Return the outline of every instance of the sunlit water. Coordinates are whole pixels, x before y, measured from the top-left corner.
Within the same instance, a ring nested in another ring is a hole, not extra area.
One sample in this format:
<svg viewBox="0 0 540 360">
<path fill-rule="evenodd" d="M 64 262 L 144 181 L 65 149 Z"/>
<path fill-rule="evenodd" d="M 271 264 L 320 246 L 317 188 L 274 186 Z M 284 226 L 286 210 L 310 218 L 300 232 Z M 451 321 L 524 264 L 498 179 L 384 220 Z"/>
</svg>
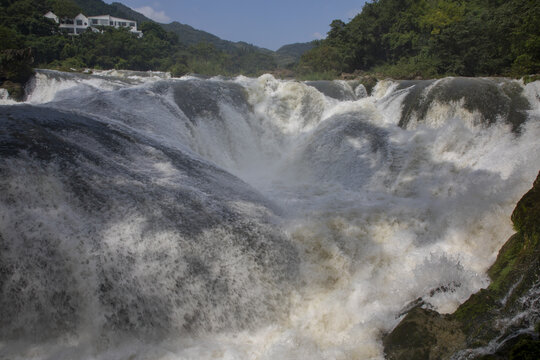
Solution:
<svg viewBox="0 0 540 360">
<path fill-rule="evenodd" d="M 486 271 L 513 230 L 509 218 L 518 199 L 528 190 L 540 167 L 540 85 L 500 79 L 447 79 L 425 82 L 379 82 L 368 98 L 364 87 L 353 82 L 315 82 L 280 81 L 267 74 L 259 78 L 173 79 L 162 73 L 104 72 L 85 75 L 40 71 L 25 104 L 16 105 L 2 97 L 0 167 L 0 359 L 383 359 L 382 337 L 396 325 L 408 304 L 421 296 L 429 307 L 446 314 L 488 283 Z"/>
</svg>

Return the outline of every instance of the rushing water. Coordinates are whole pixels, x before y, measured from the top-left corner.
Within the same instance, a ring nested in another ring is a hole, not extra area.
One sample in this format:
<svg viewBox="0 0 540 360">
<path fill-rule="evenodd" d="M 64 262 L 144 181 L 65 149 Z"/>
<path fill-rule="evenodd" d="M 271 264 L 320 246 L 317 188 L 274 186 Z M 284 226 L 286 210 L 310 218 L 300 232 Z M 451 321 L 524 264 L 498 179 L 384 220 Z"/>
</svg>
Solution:
<svg viewBox="0 0 540 360">
<path fill-rule="evenodd" d="M 485 272 L 512 231 L 509 216 L 516 202 L 530 186 L 540 166 L 540 82 L 528 84 L 502 79 L 453 79 L 407 82 L 380 81 L 368 97 L 364 87 L 354 82 L 310 82 L 280 81 L 267 74 L 259 78 L 172 79 L 161 73 L 102 72 L 91 75 L 39 71 L 25 103 L 16 105 L 3 98 L 0 114 L 0 359 L 382 359 L 381 335 L 395 327 L 408 303 L 420 297 L 433 309 L 448 313 L 489 282 Z"/>
</svg>

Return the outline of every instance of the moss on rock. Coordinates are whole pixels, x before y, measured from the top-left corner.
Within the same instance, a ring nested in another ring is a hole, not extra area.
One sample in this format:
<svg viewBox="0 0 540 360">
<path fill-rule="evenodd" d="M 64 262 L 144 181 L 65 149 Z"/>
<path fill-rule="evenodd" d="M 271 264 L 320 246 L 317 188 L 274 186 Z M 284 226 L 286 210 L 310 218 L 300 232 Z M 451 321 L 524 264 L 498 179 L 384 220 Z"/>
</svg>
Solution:
<svg viewBox="0 0 540 360">
<path fill-rule="evenodd" d="M 459 322 L 451 319 L 434 311 L 417 307 L 410 311 L 400 323 L 383 341 L 385 349 L 393 349 L 386 354 L 388 359 L 396 360 L 405 359 L 416 359 L 420 360 L 443 359 L 445 354 L 452 353 L 465 345 L 465 334 L 461 331 Z"/>
<path fill-rule="evenodd" d="M 540 232 L 540 174 L 535 181 L 532 189 L 524 195 L 522 199 L 518 203 L 511 217 L 515 230 L 519 232 L 522 232 L 527 235 L 532 236 L 536 235 L 536 240 L 538 240 L 538 236 Z"/>
<path fill-rule="evenodd" d="M 540 340 L 534 340 L 532 336 L 529 335 L 522 338 L 513 346 L 509 352 L 509 360 L 535 360 L 539 359 L 540 351 Z"/>
<path fill-rule="evenodd" d="M 521 299 L 532 288 L 538 285 L 540 277 L 540 172 L 530 191 L 526 193 L 516 206 L 511 218 L 517 231 L 501 249 L 495 262 L 487 272 L 492 281 L 489 287 L 474 294 L 451 315 L 441 315 L 433 311 L 417 308 L 411 310 L 392 332 L 384 337 L 383 342 L 387 359 L 447 359 L 460 350 L 484 346 L 496 338 L 505 339 L 504 344 L 492 354 L 484 354 L 476 359 L 540 359 L 540 343 L 538 336 L 520 332 L 519 326 L 502 333 L 497 322 L 502 319 L 512 317 L 522 309 Z"/>
</svg>

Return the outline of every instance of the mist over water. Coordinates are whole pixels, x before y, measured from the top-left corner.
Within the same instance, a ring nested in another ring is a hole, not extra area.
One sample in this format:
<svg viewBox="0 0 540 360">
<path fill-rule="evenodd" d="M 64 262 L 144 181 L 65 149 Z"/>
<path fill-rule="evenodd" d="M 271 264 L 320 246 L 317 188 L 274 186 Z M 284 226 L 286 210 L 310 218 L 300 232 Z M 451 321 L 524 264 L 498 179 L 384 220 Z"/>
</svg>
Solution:
<svg viewBox="0 0 540 360">
<path fill-rule="evenodd" d="M 0 359 L 383 359 L 381 336 L 393 328 L 411 302 L 421 297 L 426 307 L 448 313 L 489 282 L 485 272 L 512 231 L 509 217 L 518 199 L 528 190 L 540 167 L 540 85 L 502 79 L 449 79 L 409 82 L 380 81 L 369 96 L 363 86 L 354 82 L 303 82 L 277 80 L 268 74 L 257 78 L 173 79 L 162 73 L 104 72 L 87 75 L 39 71 L 25 104 L 14 105 L 1 97 L 0 123 Z"/>
</svg>

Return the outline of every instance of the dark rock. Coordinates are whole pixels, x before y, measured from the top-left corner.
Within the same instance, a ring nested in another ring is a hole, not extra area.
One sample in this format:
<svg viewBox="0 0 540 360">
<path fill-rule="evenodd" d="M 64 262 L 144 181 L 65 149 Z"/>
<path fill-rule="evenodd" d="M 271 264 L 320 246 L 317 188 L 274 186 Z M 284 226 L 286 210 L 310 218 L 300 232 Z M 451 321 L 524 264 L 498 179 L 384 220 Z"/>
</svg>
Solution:
<svg viewBox="0 0 540 360">
<path fill-rule="evenodd" d="M 333 81 L 323 80 L 319 80 L 315 81 L 306 81 L 305 84 L 315 88 L 321 93 L 328 97 L 340 100 L 341 101 L 349 101 L 357 99 L 355 95 L 351 88 L 346 88 L 338 83 Z"/>
<path fill-rule="evenodd" d="M 6 89 L 8 93 L 10 98 L 17 101 L 22 101 L 24 98 L 25 93 L 24 86 L 23 84 L 14 82 L 7 80 L 0 85 L 0 88 Z"/>
<path fill-rule="evenodd" d="M 373 88 L 375 87 L 379 80 L 376 77 L 368 75 L 365 75 L 359 79 L 361 84 L 364 85 L 368 95 L 371 95 L 372 93 Z"/>
<path fill-rule="evenodd" d="M 509 351 L 509 359 L 534 360 L 538 359 L 540 356 L 540 342 L 537 338 L 536 340 L 531 336 L 522 336 Z"/>
<path fill-rule="evenodd" d="M 464 78 L 460 77 L 442 79 L 436 83 L 436 80 L 406 80 L 399 83 L 398 90 L 410 88 L 403 102 L 401 118 L 399 122 L 400 127 L 406 128 L 413 118 L 417 118 L 420 123 L 425 119 L 430 108 L 433 103 L 449 104 L 453 102 L 464 101 L 463 107 L 471 112 L 479 112 L 481 116 L 480 123 L 486 126 L 493 124 L 501 117 L 505 119 L 507 123 L 511 125 L 513 131 L 519 133 L 520 126 L 527 120 L 526 111 L 530 109 L 530 105 L 527 100 L 522 94 L 522 87 L 518 83 L 502 78 Z"/>
<path fill-rule="evenodd" d="M 540 231 L 540 175 L 535 181 L 532 189 L 524 195 L 522 199 L 518 203 L 511 217 L 514 227 L 518 231 L 522 231 L 525 233 L 530 234 L 539 233 Z"/>
<path fill-rule="evenodd" d="M 7 49 L 0 52 L 0 87 L 6 89 L 12 99 L 19 101 L 23 100 L 24 96 L 24 86 L 30 79 L 33 76 L 34 72 L 31 66 L 34 61 L 31 49 Z"/>
<path fill-rule="evenodd" d="M 452 353 L 465 346 L 465 336 L 458 321 L 449 319 L 447 316 L 441 315 L 434 311 L 417 307 L 410 311 L 395 329 L 384 338 L 383 342 L 386 352 L 387 358 L 392 360 L 405 359 L 442 359 L 447 354 Z"/>
</svg>

